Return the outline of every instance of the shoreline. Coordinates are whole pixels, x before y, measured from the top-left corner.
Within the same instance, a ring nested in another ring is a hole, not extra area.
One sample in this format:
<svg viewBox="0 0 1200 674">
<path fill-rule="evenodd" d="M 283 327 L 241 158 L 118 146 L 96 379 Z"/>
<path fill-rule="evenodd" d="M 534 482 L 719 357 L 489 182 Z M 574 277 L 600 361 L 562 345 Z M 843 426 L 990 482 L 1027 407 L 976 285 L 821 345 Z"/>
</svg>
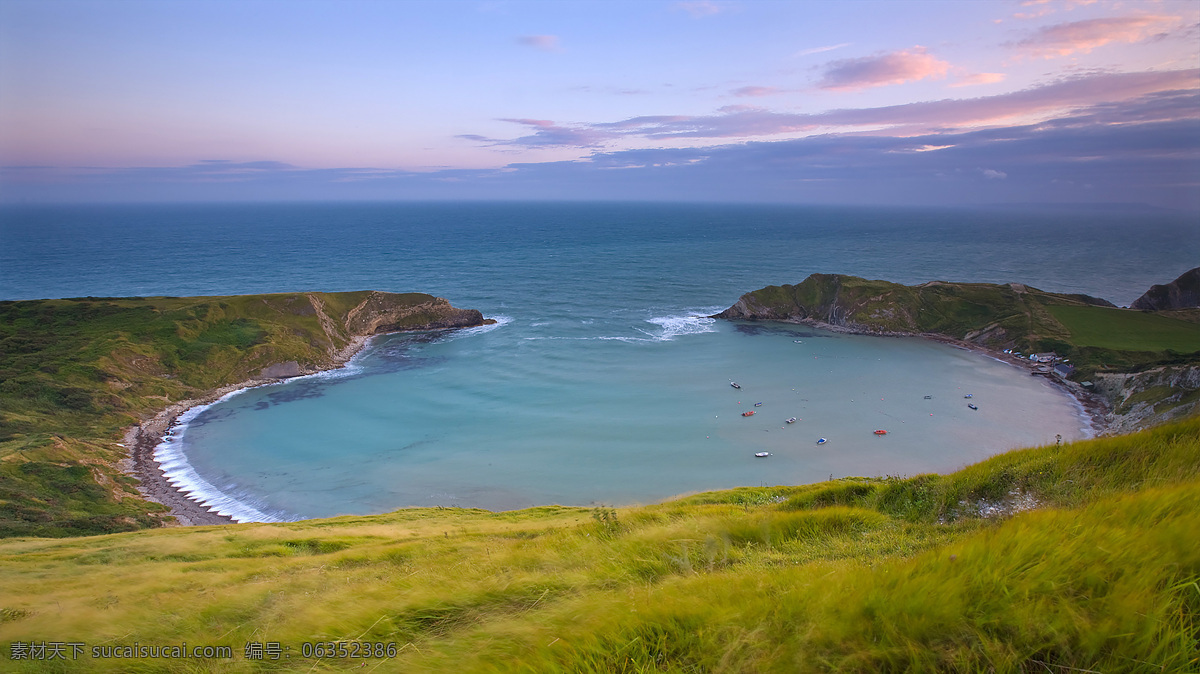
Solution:
<svg viewBox="0 0 1200 674">
<path fill-rule="evenodd" d="M 130 455 L 123 463 L 124 472 L 139 479 L 138 490 L 146 500 L 166 506 L 176 523 L 165 522 L 165 526 L 198 526 L 234 524 L 236 520 L 220 513 L 174 484 L 168 479 L 155 455 L 164 437 L 184 413 L 199 406 L 210 405 L 232 393 L 343 368 L 367 347 L 376 335 L 355 337 L 332 357 L 329 367 L 300 372 L 296 375 L 283 377 L 258 377 L 213 389 L 198 397 L 172 403 L 148 420 L 127 429 L 124 439 Z M 888 333 L 856 330 L 809 319 L 778 321 L 786 323 L 799 324 L 839 333 L 872 336 L 917 337 L 934 341 L 975 353 L 1033 373 L 1035 368 L 1029 361 L 976 344 L 935 333 Z M 1087 422 L 1092 437 L 1103 435 L 1108 426 L 1106 414 L 1109 408 L 1101 395 L 1086 390 L 1074 383 L 1051 376 L 1045 378 L 1056 388 L 1072 399 L 1082 412 L 1081 420 Z"/>
<path fill-rule="evenodd" d="M 802 325 L 838 333 L 869 336 L 892 337 L 917 337 L 937 342 L 989 357 L 996 360 L 1027 371 L 1033 376 L 1036 365 L 1027 359 L 1017 357 L 977 344 L 937 333 L 915 333 L 860 330 L 831 324 L 812 319 L 770 319 L 778 322 Z M 1073 382 L 1052 375 L 1044 377 L 1052 386 L 1071 398 L 1079 407 L 1088 423 L 1092 437 L 1099 437 L 1105 434 L 1110 425 L 1108 402 L 1099 393 L 1087 390 Z"/>
<path fill-rule="evenodd" d="M 124 438 L 125 445 L 129 450 L 129 455 L 123 463 L 123 471 L 139 480 L 138 490 L 144 499 L 167 507 L 179 526 L 223 525 L 237 523 L 233 518 L 219 513 L 171 483 L 154 455 L 164 436 L 176 424 L 179 417 L 189 410 L 202 405 L 209 405 L 232 393 L 265 385 L 274 384 L 294 378 L 290 377 L 258 377 L 213 389 L 196 398 L 171 403 L 152 418 L 127 429 Z M 343 368 L 369 345 L 375 335 L 353 337 L 347 345 L 332 355 L 330 367 L 301 372 L 296 376 L 306 376 Z"/>
</svg>

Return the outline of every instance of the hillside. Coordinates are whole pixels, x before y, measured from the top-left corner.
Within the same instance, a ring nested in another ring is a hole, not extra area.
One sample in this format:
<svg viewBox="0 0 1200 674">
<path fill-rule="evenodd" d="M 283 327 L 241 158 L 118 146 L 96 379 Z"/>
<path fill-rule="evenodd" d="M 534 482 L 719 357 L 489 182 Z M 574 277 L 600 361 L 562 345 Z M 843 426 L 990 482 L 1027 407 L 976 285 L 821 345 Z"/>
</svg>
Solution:
<svg viewBox="0 0 1200 674">
<path fill-rule="evenodd" d="M 452 509 L 408 509 L 384 515 L 286 523 L 162 529 L 84 538 L 0 541 L 0 629 L 5 671 L 189 672 L 371 670 L 417 672 L 580 672 L 1196 671 L 1200 664 L 1200 547 L 1193 542 L 1200 519 L 1200 417 L 1134 434 L 1010 452 L 952 474 L 880 479 L 848 478 L 806 486 L 746 488 L 689 496 L 653 506 L 609 509 L 546 507 L 505 513 Z M 212 658 L 116 660 L 134 648 L 181 645 L 211 649 Z M 63 644 L 65 663 L 10 659 L 49 642 Z"/>
<path fill-rule="evenodd" d="M 865 334 L 941 336 L 997 351 L 1014 350 L 1023 354 L 1053 352 L 1076 368 L 1070 378 L 1076 381 L 1092 380 L 1107 399 L 1114 428 L 1121 432 L 1189 414 L 1200 406 L 1200 324 L 1194 311 L 1182 310 L 1147 312 L 1117 308 L 1104 300 L 1083 295 L 1050 293 L 1020 284 L 951 283 L 938 281 L 912 286 L 835 274 L 813 274 L 797 285 L 769 286 L 743 295 L 736 304 L 714 317 L 733 320 L 773 320 L 808 323 Z"/>
<path fill-rule="evenodd" d="M 122 446 L 121 430 L 151 417 L 174 402 L 197 398 L 218 387 L 318 371 L 345 361 L 367 336 L 384 332 L 477 325 L 485 321 L 479 311 L 456 309 L 443 299 L 423 294 L 395 294 L 366 291 L 342 293 L 303 293 L 225 297 L 90 298 L 0 302 L 0 536 L 27 535 L 54 536 L 104 533 L 159 525 L 164 508 L 141 498 L 133 479 L 119 468 L 129 449 Z"/>
</svg>

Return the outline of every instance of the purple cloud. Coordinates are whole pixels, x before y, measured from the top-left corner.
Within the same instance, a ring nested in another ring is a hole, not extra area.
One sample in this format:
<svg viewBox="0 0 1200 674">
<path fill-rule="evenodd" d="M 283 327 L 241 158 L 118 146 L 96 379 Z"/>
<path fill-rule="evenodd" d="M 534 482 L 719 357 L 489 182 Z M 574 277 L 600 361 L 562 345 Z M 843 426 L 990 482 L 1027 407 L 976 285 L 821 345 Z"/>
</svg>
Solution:
<svg viewBox="0 0 1200 674">
<path fill-rule="evenodd" d="M 739 97 L 760 97 L 772 95 L 780 92 L 779 88 L 760 86 L 745 86 L 731 91 L 732 95 Z"/>
<path fill-rule="evenodd" d="M 586 127 L 576 128 L 561 126 L 550 120 L 504 118 L 498 121 L 510 122 L 532 128 L 534 132 L 530 135 L 520 137 L 513 139 L 495 139 L 475 134 L 462 134 L 455 137 L 495 146 L 517 146 L 529 148 L 562 147 L 576 147 L 585 148 L 596 147 L 601 141 L 614 137 L 613 134 Z"/>
<path fill-rule="evenodd" d="M 930 55 L 925 47 L 917 46 L 911 49 L 866 57 L 840 60 L 829 63 L 823 77 L 818 86 L 823 89 L 839 91 L 852 90 L 905 83 L 929 78 L 938 79 L 945 77 L 951 65 Z"/>
</svg>

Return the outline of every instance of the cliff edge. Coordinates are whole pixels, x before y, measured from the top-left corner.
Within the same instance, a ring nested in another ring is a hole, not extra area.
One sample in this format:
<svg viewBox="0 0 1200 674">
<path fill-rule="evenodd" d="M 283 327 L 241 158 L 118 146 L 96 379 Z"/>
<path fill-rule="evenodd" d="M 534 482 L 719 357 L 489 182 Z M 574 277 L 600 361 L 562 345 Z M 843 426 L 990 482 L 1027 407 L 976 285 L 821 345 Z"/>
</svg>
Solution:
<svg viewBox="0 0 1200 674">
<path fill-rule="evenodd" d="M 1163 285 L 1154 285 L 1145 293 L 1131 304 L 1129 308 L 1147 311 L 1157 311 L 1187 309 L 1200 307 L 1200 266 L 1184 273 L 1170 283 Z"/>
</svg>

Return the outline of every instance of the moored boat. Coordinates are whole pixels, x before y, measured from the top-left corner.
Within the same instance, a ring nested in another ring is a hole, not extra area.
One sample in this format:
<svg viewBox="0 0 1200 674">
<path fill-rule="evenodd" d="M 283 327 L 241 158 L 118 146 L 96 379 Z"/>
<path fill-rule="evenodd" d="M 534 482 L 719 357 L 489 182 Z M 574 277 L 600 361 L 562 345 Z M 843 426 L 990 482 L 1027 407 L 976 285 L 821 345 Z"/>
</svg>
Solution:
<svg viewBox="0 0 1200 674">
<path fill-rule="evenodd" d="M 761 458 L 770 456 L 768 452 L 757 452 L 756 454 L 755 452 L 755 457 Z"/>
<path fill-rule="evenodd" d="M 755 413 L 752 409 L 751 411 L 747 411 L 742 413 L 743 418 L 744 417 L 749 417 L 755 415 Z"/>
<path fill-rule="evenodd" d="M 821 445 L 821 444 L 825 444 L 828 440 L 825 438 L 819 438 L 816 444 Z"/>
<path fill-rule="evenodd" d="M 786 419 L 786 423 L 790 424 L 796 422 L 798 418 L 794 417 L 789 417 L 791 418 Z"/>
<path fill-rule="evenodd" d="M 883 429 L 878 429 L 874 431 L 875 436 L 876 435 L 881 435 L 879 436 L 885 435 L 889 432 L 888 431 Z"/>
</svg>

